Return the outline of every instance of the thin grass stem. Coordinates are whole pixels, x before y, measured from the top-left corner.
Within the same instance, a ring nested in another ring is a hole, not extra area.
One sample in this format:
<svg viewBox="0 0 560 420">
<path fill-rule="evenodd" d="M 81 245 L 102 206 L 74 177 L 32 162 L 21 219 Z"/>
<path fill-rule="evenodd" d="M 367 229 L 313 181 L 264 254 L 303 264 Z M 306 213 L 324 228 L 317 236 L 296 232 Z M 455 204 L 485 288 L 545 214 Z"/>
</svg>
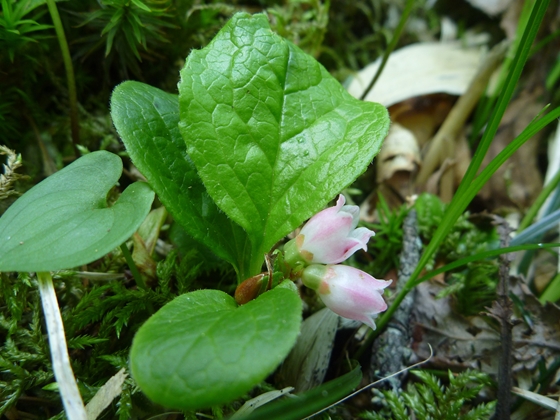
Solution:
<svg viewBox="0 0 560 420">
<path fill-rule="evenodd" d="M 414 287 L 429 279 L 441 274 L 468 264 L 472 262 L 479 261 L 498 256 L 504 254 L 522 251 L 553 248 L 560 248 L 560 243 L 546 243 L 542 244 L 529 244 L 513 246 L 491 250 L 469 256 L 453 262 L 434 270 L 429 271 L 424 275 L 416 280 Z"/>
<path fill-rule="evenodd" d="M 394 34 L 384 54 L 380 65 L 376 73 L 371 81 L 359 99 L 364 100 L 375 84 L 379 78 L 388 60 L 390 55 L 396 47 L 406 23 L 415 3 L 414 0 L 407 0 L 406 4 L 397 26 L 395 29 Z"/>
<path fill-rule="evenodd" d="M 80 156 L 78 146 L 80 141 L 79 134 L 80 129 L 79 124 L 79 118 L 77 100 L 77 93 L 73 65 L 67 41 L 64 30 L 56 4 L 54 0 L 47 0 L 48 9 L 51 16 L 60 46 L 66 73 L 69 98 L 71 132 L 74 149 L 77 158 Z"/>
<path fill-rule="evenodd" d="M 143 290 L 148 290 L 147 286 L 133 259 L 129 249 L 124 242 L 120 247 L 124 257 L 126 261 L 138 287 Z"/>
</svg>

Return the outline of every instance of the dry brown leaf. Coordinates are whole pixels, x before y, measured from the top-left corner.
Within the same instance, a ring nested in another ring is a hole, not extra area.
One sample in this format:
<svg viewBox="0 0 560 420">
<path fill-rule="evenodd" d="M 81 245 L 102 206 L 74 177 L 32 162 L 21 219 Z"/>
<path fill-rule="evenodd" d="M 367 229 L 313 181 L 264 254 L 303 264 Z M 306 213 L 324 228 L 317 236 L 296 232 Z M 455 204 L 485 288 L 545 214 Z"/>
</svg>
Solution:
<svg viewBox="0 0 560 420">
<path fill-rule="evenodd" d="M 452 147 L 448 154 L 455 156 L 453 159 L 446 158 L 437 171 L 432 174 L 426 183 L 425 187 L 425 191 L 434 195 L 438 195 L 443 202 L 449 203 L 453 197 L 456 188 L 460 183 L 463 177 L 466 172 L 471 160 L 471 153 L 466 136 L 462 133 L 454 143 L 445 142 L 446 147 Z"/>
<path fill-rule="evenodd" d="M 464 93 L 480 64 L 484 54 L 481 49 L 463 49 L 459 43 L 430 43 L 426 42 L 410 45 L 395 51 L 391 54 L 383 71 L 372 90 L 368 94 L 364 100 L 378 102 L 386 106 L 390 106 L 410 98 L 435 93 L 446 93 L 454 95 L 460 95 Z M 358 73 L 352 80 L 348 88 L 349 93 L 358 98 L 362 95 L 380 65 L 381 60 L 377 60 Z"/>
<path fill-rule="evenodd" d="M 533 284 L 538 293 L 542 293 L 546 287 L 556 274 L 558 270 L 557 256 L 546 252 L 540 252 L 535 255 L 534 265 Z"/>
<path fill-rule="evenodd" d="M 115 398 L 121 394 L 122 390 L 122 386 L 127 376 L 125 368 L 122 368 L 118 373 L 113 376 L 102 386 L 99 389 L 90 401 L 85 408 L 86 410 L 88 420 L 96 420 L 102 412 L 108 407 Z"/>
<path fill-rule="evenodd" d="M 470 83 L 465 94 L 460 97 L 431 141 L 423 159 L 422 166 L 415 181 L 416 185 L 421 189 L 432 173 L 442 164 L 445 159 L 455 159 L 456 141 L 460 136 L 470 115 L 499 65 L 506 52 L 507 44 L 501 43 L 495 46 L 486 57 Z M 441 183 L 441 190 L 445 192 L 445 196 L 449 197 L 453 194 L 454 182 L 450 173 L 443 176 Z"/>
<path fill-rule="evenodd" d="M 440 200 L 442 198 L 440 195 L 440 186 L 443 176 L 446 174 L 454 172 L 455 160 L 449 159 L 445 159 L 437 171 L 432 174 L 426 183 L 425 192 L 435 195 L 440 196 Z M 445 202 L 447 201 L 441 200 Z"/>
<path fill-rule="evenodd" d="M 454 167 L 455 175 L 455 185 L 458 186 L 462 180 L 470 164 L 472 158 L 470 149 L 467 138 L 464 131 L 458 138 L 455 144 L 456 145 L 455 154 L 455 163 Z"/>
<path fill-rule="evenodd" d="M 398 123 L 414 133 L 420 147 L 421 148 L 432 138 L 436 130 L 444 121 L 456 100 L 456 96 L 440 93 L 411 98 L 388 107 L 392 122 Z"/>
<path fill-rule="evenodd" d="M 378 206 L 378 196 L 381 195 L 386 202 L 389 208 L 393 209 L 399 207 L 406 201 L 406 197 L 403 197 L 388 184 L 386 183 L 380 183 L 368 196 L 362 203 L 360 206 L 360 220 L 370 223 L 378 223 L 379 219 L 376 210 Z M 404 176 L 405 173 L 401 172 L 399 176 Z"/>
<path fill-rule="evenodd" d="M 376 160 L 377 164 L 377 180 L 378 186 L 364 201 L 360 207 L 360 218 L 369 223 L 376 221 L 375 211 L 377 207 L 378 193 L 383 196 L 390 208 L 399 207 L 413 191 L 413 180 L 412 175 L 416 173 L 421 162 L 419 146 L 413 133 L 399 124 L 393 123 Z"/>
</svg>

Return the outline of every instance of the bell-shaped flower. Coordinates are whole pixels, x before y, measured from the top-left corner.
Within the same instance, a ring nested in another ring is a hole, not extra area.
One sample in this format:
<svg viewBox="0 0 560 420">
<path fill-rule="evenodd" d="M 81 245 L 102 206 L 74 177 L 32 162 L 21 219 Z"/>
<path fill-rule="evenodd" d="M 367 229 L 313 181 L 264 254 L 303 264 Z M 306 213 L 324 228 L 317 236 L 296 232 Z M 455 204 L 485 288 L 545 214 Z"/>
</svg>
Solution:
<svg viewBox="0 0 560 420">
<path fill-rule="evenodd" d="M 359 206 L 345 205 L 345 199 L 344 195 L 339 195 L 336 205 L 323 210 L 312 217 L 305 225 L 297 237 L 288 242 L 285 246 L 286 261 L 293 266 L 298 260 L 305 265 L 313 263 L 328 264 L 336 264 L 346 260 L 355 252 L 360 249 L 366 250 L 368 241 L 374 232 L 364 227 L 356 228 L 359 220 Z"/>
<path fill-rule="evenodd" d="M 342 265 L 324 265 L 314 264 L 305 268 L 302 274 L 302 280 L 305 285 L 317 291 L 324 304 L 335 313 L 343 317 L 363 322 L 372 328 L 376 328 L 374 320 L 377 315 L 387 309 L 387 305 L 382 296 L 384 290 L 392 281 L 378 280 L 364 272 L 353 267 Z"/>
</svg>

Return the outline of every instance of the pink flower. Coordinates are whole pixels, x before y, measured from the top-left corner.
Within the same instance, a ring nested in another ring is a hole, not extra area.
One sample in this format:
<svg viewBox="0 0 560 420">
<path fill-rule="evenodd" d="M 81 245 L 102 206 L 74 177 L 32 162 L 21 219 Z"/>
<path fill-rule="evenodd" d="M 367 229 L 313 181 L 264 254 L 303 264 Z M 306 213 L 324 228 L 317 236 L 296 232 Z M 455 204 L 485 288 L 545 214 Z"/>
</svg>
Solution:
<svg viewBox="0 0 560 420">
<path fill-rule="evenodd" d="M 305 225 L 298 236 L 285 246 L 287 263 L 293 263 L 297 260 L 303 260 L 304 264 L 316 263 L 329 264 L 337 264 L 347 259 L 359 249 L 367 250 L 367 243 L 374 232 L 364 227 L 356 228 L 359 220 L 359 207 L 352 205 L 345 205 L 345 199 L 344 195 L 339 195 L 336 205 L 328 208 L 314 215 Z"/>
<path fill-rule="evenodd" d="M 378 280 L 366 273 L 353 267 L 341 265 L 325 265 L 313 264 L 303 270 L 302 279 L 304 284 L 317 291 L 320 297 L 327 307 L 342 317 L 360 321 L 375 329 L 374 320 L 377 314 L 386 310 L 387 305 L 382 296 L 384 290 L 392 281 Z"/>
</svg>

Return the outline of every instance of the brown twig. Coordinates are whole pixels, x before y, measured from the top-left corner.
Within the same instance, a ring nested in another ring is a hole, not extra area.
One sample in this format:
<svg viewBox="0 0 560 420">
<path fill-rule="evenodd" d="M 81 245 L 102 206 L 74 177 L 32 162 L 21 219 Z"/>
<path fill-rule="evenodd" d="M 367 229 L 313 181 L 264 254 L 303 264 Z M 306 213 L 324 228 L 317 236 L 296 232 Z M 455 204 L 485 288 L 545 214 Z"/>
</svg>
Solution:
<svg viewBox="0 0 560 420">
<path fill-rule="evenodd" d="M 501 350 L 498 373 L 498 393 L 495 420 L 506 420 L 510 418 L 512 381 L 512 332 L 513 326 L 512 319 L 512 303 L 509 297 L 509 274 L 510 260 L 507 253 L 500 255 L 499 280 L 497 291 L 497 297 L 495 301 L 487 314 L 497 320 L 500 324 Z M 496 217 L 495 221 L 500 239 L 500 243 L 501 247 L 508 247 L 511 230 L 504 219 Z"/>
</svg>

